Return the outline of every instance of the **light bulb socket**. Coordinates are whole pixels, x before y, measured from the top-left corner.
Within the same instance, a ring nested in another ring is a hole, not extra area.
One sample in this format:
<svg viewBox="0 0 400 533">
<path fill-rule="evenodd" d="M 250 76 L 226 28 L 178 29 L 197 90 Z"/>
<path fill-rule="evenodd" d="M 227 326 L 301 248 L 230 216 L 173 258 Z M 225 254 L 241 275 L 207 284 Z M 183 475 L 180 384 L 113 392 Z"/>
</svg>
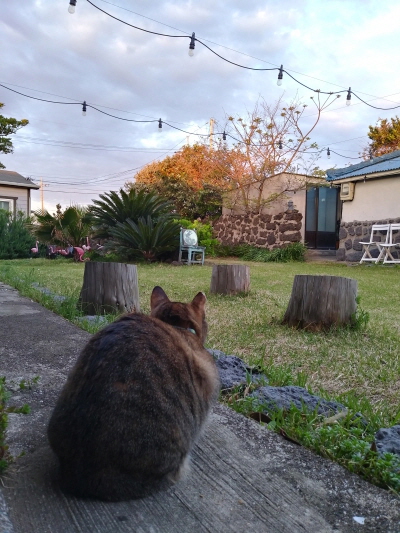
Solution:
<svg viewBox="0 0 400 533">
<path fill-rule="evenodd" d="M 223 133 L 223 138 L 222 136 L 223 141 L 226 141 L 227 139 L 225 131 Z"/>
<path fill-rule="evenodd" d="M 282 64 L 279 70 L 277 82 L 277 85 L 280 86 L 282 85 L 283 73 L 283 66 Z"/>
<path fill-rule="evenodd" d="M 349 88 L 346 99 L 346 104 L 347 106 L 351 105 L 351 87 L 349 87 Z"/>
<path fill-rule="evenodd" d="M 82 115 L 85 116 L 86 116 L 86 109 L 87 105 L 85 100 L 82 105 Z"/>
<path fill-rule="evenodd" d="M 283 148 L 282 140 L 280 140 L 278 144 L 278 147 L 281 151 Z"/>
<path fill-rule="evenodd" d="M 327 152 L 327 157 L 330 158 L 331 152 L 330 154 L 330 150 L 328 147 Z"/>
<path fill-rule="evenodd" d="M 162 130 L 162 122 L 161 117 L 158 122 L 158 131 L 161 132 Z"/>
<path fill-rule="evenodd" d="M 71 14 L 75 13 L 75 8 L 77 0 L 70 0 L 69 3 L 68 12 Z"/>
<path fill-rule="evenodd" d="M 191 38 L 189 46 L 189 52 L 188 52 L 191 57 L 194 55 L 195 43 L 195 32 L 193 32 Z"/>
</svg>

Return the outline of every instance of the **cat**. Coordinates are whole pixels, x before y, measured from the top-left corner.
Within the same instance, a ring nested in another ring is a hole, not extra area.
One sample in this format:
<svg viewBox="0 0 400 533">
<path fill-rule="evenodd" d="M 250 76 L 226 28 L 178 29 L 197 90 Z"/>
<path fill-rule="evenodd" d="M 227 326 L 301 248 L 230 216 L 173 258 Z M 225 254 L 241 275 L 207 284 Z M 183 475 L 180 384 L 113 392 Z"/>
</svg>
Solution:
<svg viewBox="0 0 400 533">
<path fill-rule="evenodd" d="M 220 387 L 218 372 L 213 358 L 204 347 L 207 331 L 205 316 L 205 295 L 199 292 L 189 304 L 170 301 L 163 289 L 157 285 L 152 291 L 150 316 L 132 313 L 125 315 L 96 333 L 82 351 L 62 390 L 50 419 L 47 432 L 51 447 L 59 459 L 59 484 L 64 491 L 78 497 L 115 501 L 141 498 L 169 487 L 181 478 L 187 468 L 190 452 L 199 435 L 213 404 L 217 399 Z"/>
</svg>

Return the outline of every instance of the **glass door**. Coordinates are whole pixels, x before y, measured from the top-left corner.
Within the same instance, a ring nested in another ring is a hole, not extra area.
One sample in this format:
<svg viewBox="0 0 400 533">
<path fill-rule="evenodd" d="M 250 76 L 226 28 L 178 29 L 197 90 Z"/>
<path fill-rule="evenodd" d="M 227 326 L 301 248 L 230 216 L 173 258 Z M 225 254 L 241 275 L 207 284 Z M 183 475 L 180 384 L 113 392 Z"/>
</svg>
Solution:
<svg viewBox="0 0 400 533">
<path fill-rule="evenodd" d="M 338 195 L 338 188 L 315 187 L 308 190 L 306 196 L 306 213 L 305 242 L 308 248 L 325 249 L 336 249 L 338 237 L 337 234 L 340 218 Z"/>
</svg>

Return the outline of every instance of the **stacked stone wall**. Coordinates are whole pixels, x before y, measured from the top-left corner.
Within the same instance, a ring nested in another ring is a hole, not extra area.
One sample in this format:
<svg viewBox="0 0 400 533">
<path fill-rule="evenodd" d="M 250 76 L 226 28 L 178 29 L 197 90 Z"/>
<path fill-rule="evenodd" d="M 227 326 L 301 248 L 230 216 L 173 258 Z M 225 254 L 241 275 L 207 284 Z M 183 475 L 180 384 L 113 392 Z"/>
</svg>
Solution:
<svg viewBox="0 0 400 533">
<path fill-rule="evenodd" d="M 272 249 L 284 247 L 290 243 L 302 241 L 301 233 L 302 221 L 303 216 L 298 210 L 293 210 L 279 213 L 275 215 L 264 214 L 244 215 L 223 215 L 213 224 L 214 235 L 222 244 L 227 245 L 248 244 L 262 248 Z"/>
<path fill-rule="evenodd" d="M 369 241 L 371 230 L 373 224 L 385 224 L 400 223 L 400 218 L 390 219 L 372 221 L 364 221 L 342 222 L 340 226 L 339 235 L 339 247 L 336 253 L 337 261 L 359 262 L 363 254 L 362 246 L 359 241 Z M 378 240 L 384 242 L 386 238 L 386 232 L 378 235 Z M 372 257 L 378 257 L 378 250 L 372 248 L 371 253 Z M 400 234 L 396 235 L 393 235 L 393 242 L 400 242 Z M 394 258 L 398 252 L 394 252 L 393 254 Z"/>
</svg>

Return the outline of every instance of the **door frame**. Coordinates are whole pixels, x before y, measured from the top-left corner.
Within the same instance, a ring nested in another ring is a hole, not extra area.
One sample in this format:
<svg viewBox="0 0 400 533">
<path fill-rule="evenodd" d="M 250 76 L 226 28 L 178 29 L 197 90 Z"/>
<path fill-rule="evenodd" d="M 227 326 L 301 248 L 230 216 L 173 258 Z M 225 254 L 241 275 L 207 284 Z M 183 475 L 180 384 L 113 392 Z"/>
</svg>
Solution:
<svg viewBox="0 0 400 533">
<path fill-rule="evenodd" d="M 319 190 L 327 188 L 323 186 L 318 186 L 309 187 L 306 192 L 305 226 L 304 233 L 304 241 L 307 248 L 325 250 L 336 250 L 339 246 L 339 232 L 342 207 L 342 202 L 340 201 L 339 194 L 340 189 L 337 187 L 332 187 L 336 192 L 336 197 L 335 201 L 336 205 L 336 211 L 335 232 L 326 232 L 318 231 L 318 221 L 320 197 Z M 314 206 L 313 213 L 314 219 L 313 224 L 314 230 L 307 230 L 308 218 L 310 215 L 308 207 L 309 199 L 308 191 L 315 190 Z"/>
</svg>

